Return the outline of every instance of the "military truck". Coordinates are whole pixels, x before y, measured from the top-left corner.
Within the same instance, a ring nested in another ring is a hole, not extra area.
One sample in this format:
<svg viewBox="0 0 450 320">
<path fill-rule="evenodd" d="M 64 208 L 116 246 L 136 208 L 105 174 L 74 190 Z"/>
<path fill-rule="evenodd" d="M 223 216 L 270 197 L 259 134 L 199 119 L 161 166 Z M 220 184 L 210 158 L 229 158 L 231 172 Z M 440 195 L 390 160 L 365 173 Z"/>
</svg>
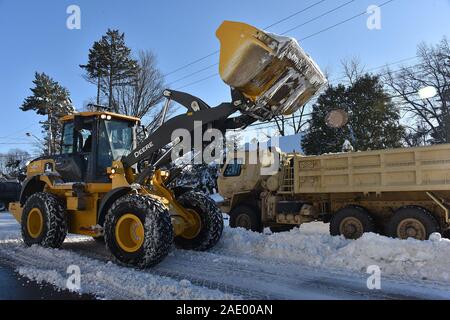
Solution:
<svg viewBox="0 0 450 320">
<path fill-rule="evenodd" d="M 330 235 L 342 235 L 350 239 L 356 239 L 366 232 L 374 232 L 401 239 L 412 238 L 423 240 L 428 238 L 433 232 L 448 233 L 450 228 L 450 143 L 424 147 L 395 149 L 361 152 L 352 152 L 314 156 L 306 156 L 294 153 L 288 154 L 280 152 L 276 147 L 263 151 L 236 151 L 233 156 L 229 156 L 221 170 L 218 180 L 219 193 L 223 196 L 222 210 L 230 215 L 230 227 L 240 227 L 260 232 L 265 227 L 269 227 L 274 231 L 283 231 L 308 222 L 317 221 L 330 222 Z"/>
</svg>

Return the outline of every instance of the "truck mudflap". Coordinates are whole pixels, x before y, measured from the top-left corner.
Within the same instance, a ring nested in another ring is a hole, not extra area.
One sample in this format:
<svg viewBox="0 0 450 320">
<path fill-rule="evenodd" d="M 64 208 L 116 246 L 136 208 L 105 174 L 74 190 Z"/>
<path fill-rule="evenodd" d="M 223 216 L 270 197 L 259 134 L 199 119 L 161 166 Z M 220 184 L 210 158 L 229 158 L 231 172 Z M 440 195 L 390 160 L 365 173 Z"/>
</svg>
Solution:
<svg viewBox="0 0 450 320">
<path fill-rule="evenodd" d="M 239 91 L 253 103 L 244 104 L 241 111 L 261 120 L 268 120 L 276 116 L 292 114 L 304 105 L 326 84 L 327 80 L 315 62 L 304 52 L 295 39 L 268 33 L 244 23 L 225 21 L 218 29 L 216 34 L 221 43 L 219 72 L 222 79 L 225 83 Z"/>
</svg>

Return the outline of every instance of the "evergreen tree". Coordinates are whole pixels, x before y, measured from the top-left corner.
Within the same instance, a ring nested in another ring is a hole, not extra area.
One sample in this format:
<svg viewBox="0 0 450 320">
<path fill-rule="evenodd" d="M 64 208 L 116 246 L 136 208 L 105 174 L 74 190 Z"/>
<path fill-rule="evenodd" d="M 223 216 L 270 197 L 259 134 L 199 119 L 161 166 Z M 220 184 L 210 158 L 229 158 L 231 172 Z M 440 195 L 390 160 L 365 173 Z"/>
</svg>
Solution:
<svg viewBox="0 0 450 320">
<path fill-rule="evenodd" d="M 331 86 L 319 98 L 313 109 L 310 127 L 302 143 L 304 149 L 307 154 L 320 154 L 332 152 L 340 152 L 345 141 L 349 141 L 356 151 L 362 151 L 400 147 L 402 138 L 404 134 L 404 128 L 399 124 L 400 116 L 399 111 L 395 106 L 381 84 L 379 77 L 367 74 L 357 79 L 352 85 L 346 87 L 342 85 Z M 325 121 L 327 113 L 335 109 L 342 109 L 348 113 L 349 117 L 348 124 L 341 128 L 336 129 L 328 127 Z"/>
<path fill-rule="evenodd" d="M 113 93 L 115 87 L 128 85 L 136 81 L 136 77 L 139 70 L 138 62 L 131 58 L 131 50 L 126 46 L 124 33 L 121 33 L 117 30 L 108 29 L 105 35 L 98 41 L 94 42 L 93 46 L 89 51 L 88 64 L 79 66 L 86 71 L 86 79 L 91 82 L 97 84 L 97 103 L 100 104 L 100 95 L 102 91 L 108 98 L 108 106 L 118 113 L 118 105 L 114 100 Z"/>
<path fill-rule="evenodd" d="M 39 115 L 47 116 L 47 120 L 41 122 L 43 128 L 43 132 L 46 133 L 45 144 L 45 154 L 53 154 L 59 151 L 62 127 L 58 120 L 63 116 L 74 112 L 69 91 L 44 73 L 35 72 L 35 78 L 33 81 L 34 87 L 30 89 L 32 91 L 32 95 L 26 98 L 20 108 L 21 110 L 26 111 L 33 110 Z"/>
<path fill-rule="evenodd" d="M 302 141 L 302 148 L 306 154 L 320 154 L 341 151 L 343 145 L 345 141 L 350 135 L 349 128 L 346 126 L 336 129 L 329 127 L 326 123 L 326 115 L 333 110 L 341 109 L 349 113 L 347 101 L 346 89 L 342 84 L 335 86 L 329 86 L 325 92 L 318 97 L 317 101 L 312 107 L 310 125 Z"/>
</svg>

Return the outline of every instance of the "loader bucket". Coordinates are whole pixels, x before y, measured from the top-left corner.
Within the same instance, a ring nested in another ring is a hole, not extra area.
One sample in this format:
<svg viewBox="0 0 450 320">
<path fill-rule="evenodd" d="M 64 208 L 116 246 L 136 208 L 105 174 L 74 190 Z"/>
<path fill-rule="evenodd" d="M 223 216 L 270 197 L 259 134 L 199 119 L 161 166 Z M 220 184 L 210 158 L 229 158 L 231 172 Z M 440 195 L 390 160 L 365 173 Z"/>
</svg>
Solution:
<svg viewBox="0 0 450 320">
<path fill-rule="evenodd" d="M 234 88 L 251 101 L 250 105 L 246 105 L 243 111 L 261 120 L 268 120 L 276 116 L 292 114 L 306 104 L 323 86 L 327 82 L 323 74 L 313 60 L 304 52 L 295 39 L 272 34 L 263 31 L 244 23 L 224 21 L 215 34 L 221 42 L 219 72 L 222 79 L 225 83 Z"/>
</svg>

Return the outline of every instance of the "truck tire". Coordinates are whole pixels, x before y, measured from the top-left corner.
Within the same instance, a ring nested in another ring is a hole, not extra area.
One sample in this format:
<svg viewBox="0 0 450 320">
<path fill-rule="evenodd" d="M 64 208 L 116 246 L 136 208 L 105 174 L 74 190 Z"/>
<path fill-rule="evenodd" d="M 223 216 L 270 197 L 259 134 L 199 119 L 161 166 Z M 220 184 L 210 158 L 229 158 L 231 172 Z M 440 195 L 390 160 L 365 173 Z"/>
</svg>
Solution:
<svg viewBox="0 0 450 320">
<path fill-rule="evenodd" d="M 406 206 L 396 210 L 396 211 L 390 220 L 387 226 L 387 234 L 392 237 L 401 239 L 414 238 L 418 240 L 427 240 L 432 233 L 440 231 L 439 224 L 432 214 L 427 210 L 421 207 L 415 206 Z"/>
<path fill-rule="evenodd" d="M 342 235 L 348 239 L 357 239 L 361 237 L 364 233 L 371 232 L 375 232 L 376 228 L 373 220 L 367 210 L 362 207 L 358 206 L 351 205 L 343 208 L 337 211 L 332 217 L 330 223 L 330 234 L 333 236 L 337 236 Z"/>
<path fill-rule="evenodd" d="M 241 205 L 234 208 L 230 213 L 230 227 L 235 228 L 241 227 L 242 228 L 256 232 L 263 232 L 263 226 L 261 222 L 261 217 L 258 215 L 256 210 L 250 206 L 245 205 Z"/>
<path fill-rule="evenodd" d="M 188 237 L 178 236 L 174 240 L 177 247 L 188 250 L 204 251 L 214 247 L 221 238 L 224 226 L 222 213 L 214 201 L 210 197 L 203 193 L 191 191 L 183 194 L 177 200 L 183 207 L 196 213 L 201 225 L 200 230 L 194 232 L 194 234 Z"/>
<path fill-rule="evenodd" d="M 44 247 L 55 248 L 59 248 L 62 244 L 67 234 L 66 212 L 60 200 L 55 195 L 44 192 L 40 192 L 32 195 L 26 201 L 23 211 L 21 221 L 21 230 L 24 243 L 28 246 L 36 244 Z"/>
<path fill-rule="evenodd" d="M 168 254 L 171 248 L 173 241 L 173 229 L 169 213 L 166 207 L 158 200 L 150 196 L 145 196 L 137 194 L 129 194 L 121 197 L 113 203 L 105 218 L 104 229 L 104 235 L 107 248 L 119 263 L 128 266 L 132 266 L 140 268 L 145 268 L 153 266 L 162 261 Z"/>
</svg>

